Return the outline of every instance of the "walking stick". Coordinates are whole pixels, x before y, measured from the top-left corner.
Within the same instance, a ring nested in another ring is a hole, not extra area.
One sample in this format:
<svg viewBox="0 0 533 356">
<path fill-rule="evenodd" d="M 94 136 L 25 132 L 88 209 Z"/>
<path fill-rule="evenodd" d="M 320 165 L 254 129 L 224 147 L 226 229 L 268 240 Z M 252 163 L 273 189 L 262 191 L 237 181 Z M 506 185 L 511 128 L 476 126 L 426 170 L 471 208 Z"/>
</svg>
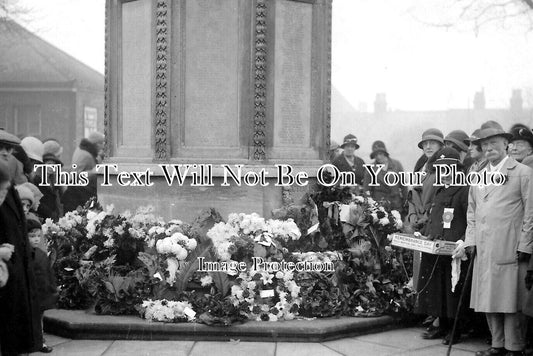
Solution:
<svg viewBox="0 0 533 356">
<path fill-rule="evenodd" d="M 464 296 L 468 283 L 466 283 L 470 277 L 472 273 L 476 252 L 474 251 L 471 256 L 467 272 L 465 279 L 465 283 L 463 285 L 458 303 L 457 309 L 453 325 L 452 332 L 450 337 L 450 341 L 448 347 L 447 354 L 445 355 L 449 356 L 451 352 L 452 347 L 454 338 L 456 332 L 456 328 Z"/>
</svg>

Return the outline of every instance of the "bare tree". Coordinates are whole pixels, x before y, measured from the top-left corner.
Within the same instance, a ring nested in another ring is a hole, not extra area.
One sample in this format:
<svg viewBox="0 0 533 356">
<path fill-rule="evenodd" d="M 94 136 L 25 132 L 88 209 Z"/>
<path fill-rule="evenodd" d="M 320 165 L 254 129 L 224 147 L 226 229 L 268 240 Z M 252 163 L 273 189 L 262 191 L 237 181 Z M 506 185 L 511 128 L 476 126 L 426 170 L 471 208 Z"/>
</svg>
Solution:
<svg viewBox="0 0 533 356">
<path fill-rule="evenodd" d="M 32 10 L 24 6 L 17 0 L 0 0 L 0 19 L 13 19 L 24 22 L 28 20 L 28 16 L 31 11 Z"/>
<path fill-rule="evenodd" d="M 444 0 L 440 2 L 440 9 L 431 13 L 439 18 L 432 20 L 428 20 L 427 13 L 420 15 L 418 11 L 411 11 L 411 14 L 421 22 L 434 26 L 450 28 L 465 25 L 478 33 L 481 28 L 490 24 L 498 24 L 504 27 L 508 27 L 518 25 L 525 26 L 528 31 L 533 30 L 533 0 Z M 416 6 L 428 6 L 428 3 L 423 3 L 419 0 L 419 4 L 411 8 L 416 10 Z M 433 6 L 437 3 L 432 2 Z"/>
</svg>

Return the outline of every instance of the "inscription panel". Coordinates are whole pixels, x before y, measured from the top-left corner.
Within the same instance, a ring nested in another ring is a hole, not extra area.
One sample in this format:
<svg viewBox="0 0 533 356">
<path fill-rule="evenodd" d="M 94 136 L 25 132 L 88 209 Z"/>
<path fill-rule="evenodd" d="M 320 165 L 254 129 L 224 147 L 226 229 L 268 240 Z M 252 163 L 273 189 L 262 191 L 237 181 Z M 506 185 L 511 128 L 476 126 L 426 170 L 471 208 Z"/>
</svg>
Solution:
<svg viewBox="0 0 533 356">
<path fill-rule="evenodd" d="M 151 0 L 139 0 L 122 4 L 122 12 L 121 83 L 121 110 L 119 130 L 119 153 L 123 148 L 124 154 L 132 154 L 131 148 L 141 153 L 150 155 L 151 131 L 151 80 L 152 52 L 151 39 L 152 27 Z"/>
<path fill-rule="evenodd" d="M 275 56 L 274 132 L 274 146 L 279 147 L 310 147 L 311 93 L 311 53 L 312 31 L 312 5 L 307 3 L 282 0 L 276 3 Z"/>
<path fill-rule="evenodd" d="M 239 147 L 239 104 L 240 94 L 239 85 L 241 78 L 239 8 L 240 0 L 187 0 L 185 10 L 185 102 L 184 145 L 188 147 Z"/>
</svg>

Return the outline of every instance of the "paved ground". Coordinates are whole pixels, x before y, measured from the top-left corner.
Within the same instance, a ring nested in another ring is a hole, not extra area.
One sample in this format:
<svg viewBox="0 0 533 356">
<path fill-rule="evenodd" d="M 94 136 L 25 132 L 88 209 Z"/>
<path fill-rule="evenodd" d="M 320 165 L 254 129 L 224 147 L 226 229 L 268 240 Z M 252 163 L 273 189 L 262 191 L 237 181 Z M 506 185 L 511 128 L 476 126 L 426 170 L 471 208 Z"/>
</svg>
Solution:
<svg viewBox="0 0 533 356">
<path fill-rule="evenodd" d="M 53 335 L 45 335 L 49 345 L 54 347 L 54 351 L 50 355 L 66 355 L 109 356 L 113 355 L 122 356 L 150 355 L 157 356 L 173 355 L 196 356 L 206 355 L 229 356 L 249 355 L 258 356 L 327 356 L 356 355 L 360 356 L 375 355 L 446 355 L 447 347 L 441 344 L 441 340 L 425 340 L 421 338 L 422 328 L 408 328 L 320 343 L 256 342 L 241 342 L 237 340 L 229 342 L 177 341 L 144 341 L 102 340 L 73 340 L 61 338 Z M 454 346 L 451 355 L 457 356 L 466 355 L 473 355 L 476 350 L 485 350 L 488 346 L 481 340 L 469 340 Z M 45 355 L 39 353 L 31 355 Z"/>
</svg>

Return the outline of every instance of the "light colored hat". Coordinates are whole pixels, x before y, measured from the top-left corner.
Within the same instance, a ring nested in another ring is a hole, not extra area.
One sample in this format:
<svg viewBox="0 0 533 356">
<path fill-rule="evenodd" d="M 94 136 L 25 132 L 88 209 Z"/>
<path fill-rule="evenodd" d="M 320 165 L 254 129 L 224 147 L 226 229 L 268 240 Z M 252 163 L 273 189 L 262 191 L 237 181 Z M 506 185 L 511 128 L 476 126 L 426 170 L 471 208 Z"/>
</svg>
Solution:
<svg viewBox="0 0 533 356">
<path fill-rule="evenodd" d="M 54 139 L 48 139 L 50 140 L 46 140 L 43 144 L 44 146 L 44 150 L 43 155 L 47 154 L 51 154 L 60 159 L 61 156 L 63 152 L 63 148 L 59 143 L 59 142 Z"/>
<path fill-rule="evenodd" d="M 42 142 L 38 139 L 31 136 L 23 138 L 20 144 L 26 153 L 28 157 L 42 163 L 42 159 L 44 151 L 44 146 Z"/>
<path fill-rule="evenodd" d="M 31 190 L 25 186 L 19 185 L 14 188 L 17 190 L 17 191 L 21 200 L 29 200 L 32 206 L 35 202 L 35 198 Z"/>
<path fill-rule="evenodd" d="M 44 196 L 37 186 L 29 182 L 26 182 L 19 185 L 28 189 L 32 192 L 34 198 L 34 202 L 32 205 L 32 209 L 37 211 L 38 205 L 42 197 Z"/>
</svg>

